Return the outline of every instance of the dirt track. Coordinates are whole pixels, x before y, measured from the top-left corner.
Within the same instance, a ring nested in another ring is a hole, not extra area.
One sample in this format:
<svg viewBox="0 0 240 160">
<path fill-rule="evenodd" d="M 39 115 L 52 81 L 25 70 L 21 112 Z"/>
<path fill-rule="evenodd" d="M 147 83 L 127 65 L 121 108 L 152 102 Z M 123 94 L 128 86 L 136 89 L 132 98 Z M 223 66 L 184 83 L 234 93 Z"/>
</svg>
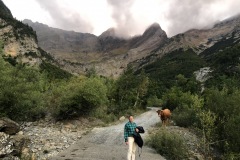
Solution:
<svg viewBox="0 0 240 160">
<path fill-rule="evenodd" d="M 67 149 L 56 156 L 51 158 L 51 160 L 125 160 L 126 158 L 128 147 L 124 142 L 123 135 L 123 130 L 124 126 L 127 120 L 122 123 L 115 125 L 109 127 L 95 128 L 88 134 L 84 136 L 78 141 Z M 141 116 L 135 117 L 135 122 L 139 125 L 143 126 L 146 132 L 147 133 L 141 134 L 144 140 L 147 135 L 148 128 L 160 121 L 159 117 L 158 117 L 154 108 L 153 109 L 140 115 Z M 136 155 L 136 160 L 164 160 L 164 158 L 158 154 L 152 149 L 147 147 L 148 146 L 143 146 L 141 157 L 138 157 L 138 149 Z"/>
</svg>

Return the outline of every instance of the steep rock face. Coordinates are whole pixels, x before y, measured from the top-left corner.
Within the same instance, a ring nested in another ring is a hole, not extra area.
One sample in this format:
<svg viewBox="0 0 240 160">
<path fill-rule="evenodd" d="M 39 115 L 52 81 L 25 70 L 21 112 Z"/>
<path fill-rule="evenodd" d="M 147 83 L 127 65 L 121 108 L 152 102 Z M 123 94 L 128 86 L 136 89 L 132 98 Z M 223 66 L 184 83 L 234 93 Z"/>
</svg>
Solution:
<svg viewBox="0 0 240 160">
<path fill-rule="evenodd" d="M 142 36 L 137 37 L 130 40 L 130 47 L 133 48 L 139 47 L 141 46 L 146 49 L 147 48 L 152 49 L 152 47 L 155 47 L 166 42 L 167 38 L 168 39 L 166 34 L 165 31 L 163 31 L 158 23 L 154 23 L 148 28 L 146 30 L 143 34 Z"/>
<path fill-rule="evenodd" d="M 106 60 L 106 63 L 100 63 L 96 66 L 102 74 L 105 73 L 109 76 L 117 77 L 118 76 L 126 69 L 128 64 L 134 62 L 134 61 L 138 61 L 148 56 L 157 48 L 161 46 L 168 41 L 168 39 L 166 33 L 160 28 L 159 24 L 154 23 L 156 24 L 151 25 L 143 34 L 143 35 L 129 39 L 126 43 L 125 46 L 128 50 L 123 54 L 118 55 Z"/>
<path fill-rule="evenodd" d="M 24 20 L 23 23 L 25 23 L 31 26 L 37 33 L 38 39 L 38 43 L 40 47 L 49 52 L 57 58 L 64 59 L 74 62 L 84 62 L 89 60 L 88 56 L 89 57 L 94 57 L 94 54 L 100 52 L 101 50 L 101 46 L 100 42 L 96 36 L 91 34 L 85 33 L 80 33 L 72 31 L 66 31 L 59 29 L 48 27 L 48 26 L 38 22 L 34 23 L 32 21 L 28 20 Z"/>
<path fill-rule="evenodd" d="M 113 50 L 117 50 L 118 49 L 121 53 L 121 49 L 120 49 L 121 47 L 123 52 L 124 51 L 124 47 L 126 51 L 126 47 L 125 45 L 127 41 L 126 39 L 117 37 L 116 32 L 114 28 L 111 28 L 109 29 L 108 30 L 104 32 L 98 37 L 101 43 L 103 53 L 104 52 L 109 52 Z"/>
<path fill-rule="evenodd" d="M 91 68 L 95 68 L 98 73 L 105 76 L 111 76 L 116 77 L 120 75 L 129 63 L 143 58 L 144 57 L 149 56 L 149 54 L 157 48 L 165 43 L 168 39 L 166 33 L 160 28 L 159 24 L 154 24 L 149 27 L 143 34 L 143 35 L 127 39 L 121 38 L 118 37 L 114 28 L 111 28 L 102 33 L 99 37 L 90 34 L 86 34 L 66 31 L 55 29 L 39 23 L 34 23 L 28 20 L 24 20 L 23 22 L 26 23 L 35 29 L 38 36 L 39 43 L 41 47 L 52 54 L 57 60 L 60 65 L 60 67 L 72 73 L 80 74 L 84 73 Z"/>
<path fill-rule="evenodd" d="M 23 63 L 27 63 L 32 65 L 37 64 L 41 62 L 41 60 L 37 58 L 33 58 L 31 57 L 35 55 L 39 55 L 38 49 L 38 46 L 35 39 L 32 37 L 31 37 L 24 35 L 19 35 L 21 36 L 17 39 L 14 32 L 14 27 L 10 25 L 4 20 L 0 18 L 0 25 L 2 25 L 2 27 L 0 29 L 0 38 L 3 42 L 4 44 L 4 52 L 7 56 L 16 57 L 18 61 L 20 61 Z M 28 56 L 31 55 L 33 55 L 32 56 Z"/>
<path fill-rule="evenodd" d="M 8 56 L 14 57 L 19 61 L 23 63 L 27 63 L 31 65 L 33 65 L 41 63 L 41 59 L 35 57 L 39 56 L 39 54 L 36 35 L 32 28 L 31 28 L 16 20 L 15 20 L 11 14 L 10 10 L 6 7 L 2 1 L 0 1 L 0 10 L 1 8 L 0 15 L 0 42 L 1 40 L 4 46 L 4 53 Z"/>
</svg>

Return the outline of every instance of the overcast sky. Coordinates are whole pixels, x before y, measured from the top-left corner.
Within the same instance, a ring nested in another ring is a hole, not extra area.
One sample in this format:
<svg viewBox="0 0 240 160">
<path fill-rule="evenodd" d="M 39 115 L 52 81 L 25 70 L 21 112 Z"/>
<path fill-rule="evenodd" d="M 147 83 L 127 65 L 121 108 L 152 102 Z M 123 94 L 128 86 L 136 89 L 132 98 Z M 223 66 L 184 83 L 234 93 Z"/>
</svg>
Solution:
<svg viewBox="0 0 240 160">
<path fill-rule="evenodd" d="M 96 35 L 100 35 L 103 32 L 112 27 L 116 28 L 118 33 L 124 36 L 130 36 L 142 34 L 146 28 L 155 22 L 159 23 L 162 29 L 167 32 L 169 37 L 186 31 L 193 28 L 197 28 L 198 29 L 206 27 L 220 20 L 223 20 L 227 18 L 240 13 L 240 0 L 2 0 L 11 11 L 14 17 L 19 20 L 29 19 L 34 22 L 38 22 L 46 24 L 51 27 L 53 27 L 85 33 L 91 33 Z"/>
</svg>

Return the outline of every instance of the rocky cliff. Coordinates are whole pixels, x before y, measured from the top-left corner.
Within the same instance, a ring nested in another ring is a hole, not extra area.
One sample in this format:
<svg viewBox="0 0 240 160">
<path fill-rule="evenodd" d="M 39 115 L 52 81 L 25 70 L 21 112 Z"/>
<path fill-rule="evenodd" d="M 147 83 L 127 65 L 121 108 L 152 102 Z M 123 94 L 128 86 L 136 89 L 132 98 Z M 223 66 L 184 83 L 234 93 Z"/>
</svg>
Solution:
<svg viewBox="0 0 240 160">
<path fill-rule="evenodd" d="M 28 64 L 33 65 L 41 63 L 41 62 L 40 58 L 36 58 L 41 55 L 40 54 L 38 50 L 37 39 L 36 34 L 31 27 L 28 26 L 13 18 L 13 17 L 10 11 L 4 4 L 1 0 L 0 3 L 0 9 L 1 7 L 0 16 L 0 39 L 2 43 L 3 43 L 5 56 L 14 57 L 17 61 Z"/>
<path fill-rule="evenodd" d="M 181 48 L 185 50 L 192 49 L 196 54 L 201 55 L 206 54 L 208 50 L 213 48 L 218 45 L 217 48 L 221 48 L 221 44 L 227 44 L 226 40 L 233 44 L 239 43 L 240 37 L 239 38 L 240 33 L 239 29 L 240 15 L 225 20 L 214 25 L 212 28 L 199 30 L 193 29 L 175 36 L 168 38 L 166 34 L 161 28 L 159 24 L 155 23 L 150 26 L 146 30 L 142 35 L 137 36 L 126 39 L 117 37 L 114 28 L 111 28 L 102 33 L 99 37 L 89 34 L 65 31 L 52 28 L 40 23 L 34 23 L 28 20 L 23 21 L 33 27 L 39 38 L 39 43 L 41 47 L 56 57 L 61 67 L 70 72 L 79 74 L 84 73 L 91 68 L 95 68 L 96 72 L 102 75 L 107 76 L 118 77 L 126 68 L 129 63 L 137 68 L 140 68 L 155 61 L 159 58 L 168 53 L 172 52 Z"/>
<path fill-rule="evenodd" d="M 152 24 L 142 35 L 137 36 L 126 39 L 118 37 L 114 28 L 108 29 L 99 36 L 87 33 L 80 33 L 72 31 L 66 31 L 54 28 L 48 26 L 37 22 L 35 23 L 29 20 L 24 20 L 25 25 L 13 18 L 11 12 L 4 4 L 1 0 L 0 1 L 0 38 L 4 45 L 4 53 L 8 56 L 14 57 L 19 61 L 24 63 L 35 64 L 41 63 L 39 46 L 54 56 L 60 67 L 72 73 L 82 74 L 94 67 L 98 73 L 105 76 L 111 76 L 115 77 L 119 76 L 130 63 L 138 68 L 151 63 L 166 54 L 172 52 L 181 48 L 185 50 L 192 49 L 196 54 L 206 56 L 209 50 L 223 47 L 230 43 L 233 44 L 239 43 L 240 39 L 240 14 L 215 24 L 212 28 L 199 30 L 193 29 L 175 36 L 168 38 L 166 34 L 157 23 Z"/>
<path fill-rule="evenodd" d="M 132 64 L 137 68 L 140 68 L 155 61 L 156 61 L 156 59 L 160 58 L 166 54 L 170 53 L 179 49 L 188 50 L 188 49 L 192 49 L 197 55 L 204 56 L 208 56 L 209 50 L 218 50 L 222 49 L 227 46 L 236 44 L 240 42 L 240 15 L 239 15 L 232 17 L 216 24 L 211 28 L 199 30 L 195 29 L 190 30 L 184 33 L 179 34 L 170 38 L 163 46 L 160 46 L 149 56 L 140 60 L 141 61 L 136 61 Z"/>
<path fill-rule="evenodd" d="M 0 29 L 0 38 L 3 42 L 4 46 L 4 54 L 5 52 L 6 56 L 10 56 L 18 59 L 17 60 L 17 61 L 21 61 L 23 63 L 27 63 L 33 65 L 40 63 L 41 63 L 41 61 L 38 57 L 37 59 L 36 56 L 41 56 L 39 55 L 38 46 L 36 40 L 35 41 L 34 37 L 28 36 L 23 34 L 15 33 L 13 26 L 3 19 L 0 18 L 0 24 L 2 25 Z M 19 35 L 19 38 L 16 37 L 15 34 Z"/>
<path fill-rule="evenodd" d="M 59 30 L 59 29 L 49 27 L 46 25 L 37 22 L 35 23 L 29 20 L 24 20 L 23 22 L 31 26 L 36 32 L 38 36 L 39 44 L 42 48 L 53 55 L 57 60 L 60 65 L 60 67 L 65 69 L 72 73 L 83 74 L 90 69 L 95 68 L 98 74 L 106 76 L 118 77 L 124 70 L 130 62 L 136 61 L 150 55 L 152 51 L 161 46 L 168 40 L 166 33 L 160 28 L 159 24 L 155 23 L 148 28 L 142 35 L 131 38 L 126 39 L 118 37 L 115 32 L 114 28 L 110 28 L 104 32 L 98 37 L 91 34 Z"/>
</svg>

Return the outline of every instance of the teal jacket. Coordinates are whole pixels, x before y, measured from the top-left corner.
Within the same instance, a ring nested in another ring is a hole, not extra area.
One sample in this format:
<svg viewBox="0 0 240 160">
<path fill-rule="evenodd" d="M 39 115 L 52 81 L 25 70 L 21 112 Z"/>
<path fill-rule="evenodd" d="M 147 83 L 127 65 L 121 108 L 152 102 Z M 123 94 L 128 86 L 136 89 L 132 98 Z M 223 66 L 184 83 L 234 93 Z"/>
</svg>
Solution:
<svg viewBox="0 0 240 160">
<path fill-rule="evenodd" d="M 127 138 L 129 137 L 133 137 L 133 133 L 135 132 L 135 129 L 137 126 L 135 122 L 130 123 L 132 122 L 127 122 L 124 127 L 124 138 L 126 143 L 128 140 Z"/>
</svg>

